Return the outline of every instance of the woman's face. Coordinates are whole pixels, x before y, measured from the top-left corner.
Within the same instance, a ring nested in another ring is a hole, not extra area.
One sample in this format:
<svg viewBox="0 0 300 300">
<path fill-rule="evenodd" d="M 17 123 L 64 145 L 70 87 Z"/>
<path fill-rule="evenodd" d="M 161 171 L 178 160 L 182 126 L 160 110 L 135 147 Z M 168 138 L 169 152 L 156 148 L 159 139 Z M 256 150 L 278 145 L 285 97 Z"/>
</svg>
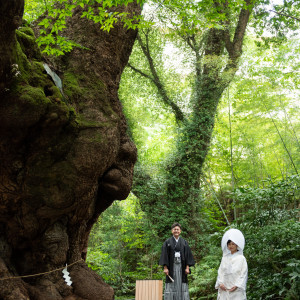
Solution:
<svg viewBox="0 0 300 300">
<path fill-rule="evenodd" d="M 181 232 L 181 230 L 179 226 L 175 226 L 172 230 L 172 233 L 175 238 L 178 239 L 179 236 Z"/>
<path fill-rule="evenodd" d="M 231 253 L 232 254 L 236 252 L 237 252 L 237 246 L 234 242 L 230 241 L 227 246 Z"/>
</svg>

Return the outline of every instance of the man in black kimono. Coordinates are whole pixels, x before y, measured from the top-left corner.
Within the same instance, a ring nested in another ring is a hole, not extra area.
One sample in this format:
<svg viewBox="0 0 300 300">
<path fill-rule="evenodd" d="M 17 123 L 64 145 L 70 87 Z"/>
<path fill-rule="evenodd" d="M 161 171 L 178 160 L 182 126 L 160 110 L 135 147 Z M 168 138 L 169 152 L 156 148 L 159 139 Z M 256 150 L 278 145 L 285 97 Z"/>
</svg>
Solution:
<svg viewBox="0 0 300 300">
<path fill-rule="evenodd" d="M 162 247 L 162 251 L 159 263 L 161 265 L 164 267 L 164 272 L 166 275 L 166 283 L 164 297 L 165 300 L 190 300 L 189 295 L 187 281 L 187 276 L 190 272 L 189 268 L 195 264 L 191 250 L 187 243 L 184 239 L 180 237 L 181 229 L 181 225 L 178 223 L 174 223 L 171 227 L 171 229 L 173 236 L 165 241 Z"/>
</svg>

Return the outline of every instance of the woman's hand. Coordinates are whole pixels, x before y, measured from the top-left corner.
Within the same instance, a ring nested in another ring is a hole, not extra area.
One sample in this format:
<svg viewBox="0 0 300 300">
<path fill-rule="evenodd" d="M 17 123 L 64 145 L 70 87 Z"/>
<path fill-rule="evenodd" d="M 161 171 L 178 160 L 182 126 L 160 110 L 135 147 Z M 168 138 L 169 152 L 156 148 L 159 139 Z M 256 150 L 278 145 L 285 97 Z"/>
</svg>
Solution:
<svg viewBox="0 0 300 300">
<path fill-rule="evenodd" d="M 185 274 L 189 274 L 190 273 L 189 266 L 187 265 L 185 270 Z"/>
<path fill-rule="evenodd" d="M 162 271 L 166 274 L 164 275 L 169 275 L 169 271 L 167 267 L 168 266 L 164 266 L 164 270 Z"/>
<path fill-rule="evenodd" d="M 237 286 L 232 287 L 230 290 L 229 288 L 229 292 L 234 292 L 237 288 Z"/>
<path fill-rule="evenodd" d="M 227 290 L 224 284 L 221 283 L 219 287 L 224 291 L 226 291 Z"/>
</svg>

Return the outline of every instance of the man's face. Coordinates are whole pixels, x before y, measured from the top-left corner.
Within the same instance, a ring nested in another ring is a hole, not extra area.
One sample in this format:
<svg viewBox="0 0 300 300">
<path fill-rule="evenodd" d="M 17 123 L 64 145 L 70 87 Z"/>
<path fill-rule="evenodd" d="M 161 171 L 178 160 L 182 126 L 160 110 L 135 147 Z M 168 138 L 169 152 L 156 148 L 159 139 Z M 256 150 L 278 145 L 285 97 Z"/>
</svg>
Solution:
<svg viewBox="0 0 300 300">
<path fill-rule="evenodd" d="M 179 226 L 175 226 L 172 230 L 172 233 L 175 238 L 178 239 L 179 236 L 181 232 L 181 230 Z"/>
</svg>

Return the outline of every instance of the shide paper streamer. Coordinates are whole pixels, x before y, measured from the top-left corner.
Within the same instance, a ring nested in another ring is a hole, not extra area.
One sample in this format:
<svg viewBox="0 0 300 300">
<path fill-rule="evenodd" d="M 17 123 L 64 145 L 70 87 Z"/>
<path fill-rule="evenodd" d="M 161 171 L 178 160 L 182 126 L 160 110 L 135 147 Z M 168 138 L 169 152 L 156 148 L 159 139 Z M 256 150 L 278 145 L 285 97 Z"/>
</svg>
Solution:
<svg viewBox="0 0 300 300">
<path fill-rule="evenodd" d="M 66 266 L 62 271 L 63 275 L 64 273 L 63 278 L 64 278 L 67 285 L 70 286 L 71 286 L 72 282 L 70 276 L 69 277 L 69 272 L 67 270 L 67 263 Z"/>
</svg>

